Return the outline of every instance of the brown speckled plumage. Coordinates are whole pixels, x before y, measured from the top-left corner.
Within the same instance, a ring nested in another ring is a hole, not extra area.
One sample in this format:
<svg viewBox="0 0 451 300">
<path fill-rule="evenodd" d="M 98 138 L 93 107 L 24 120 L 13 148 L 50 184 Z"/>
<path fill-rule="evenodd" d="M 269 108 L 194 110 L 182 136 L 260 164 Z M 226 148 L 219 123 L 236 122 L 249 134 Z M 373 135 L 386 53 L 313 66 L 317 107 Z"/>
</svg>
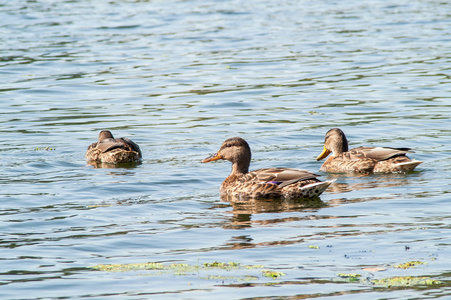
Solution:
<svg viewBox="0 0 451 300">
<path fill-rule="evenodd" d="M 104 130 L 99 133 L 99 140 L 88 147 L 85 157 L 88 161 L 94 162 L 111 163 L 115 164 L 119 163 L 138 162 L 142 157 L 142 155 L 138 145 L 129 139 L 127 138 L 114 138 L 110 131 Z"/>
<path fill-rule="evenodd" d="M 392 173 L 413 171 L 416 166 L 422 163 L 422 161 L 412 160 L 406 156 L 410 149 L 406 148 L 372 147 L 359 147 L 348 150 L 348 143 L 345 134 L 338 128 L 333 128 L 326 133 L 325 139 L 324 150 L 317 158 L 318 161 L 326 157 L 331 153 L 333 154 L 325 161 L 321 167 L 322 171 L 338 173 L 354 172 L 361 173 Z"/>
<path fill-rule="evenodd" d="M 247 142 L 243 138 L 235 137 L 226 140 L 222 145 L 218 152 L 202 161 L 203 162 L 208 162 L 220 159 L 224 159 L 232 162 L 232 172 L 222 183 L 220 189 L 221 196 L 236 198 L 313 198 L 318 196 L 334 181 L 329 181 L 323 182 L 317 179 L 318 175 L 304 170 L 288 168 L 266 168 L 248 172 L 251 159 L 251 151 Z"/>
</svg>

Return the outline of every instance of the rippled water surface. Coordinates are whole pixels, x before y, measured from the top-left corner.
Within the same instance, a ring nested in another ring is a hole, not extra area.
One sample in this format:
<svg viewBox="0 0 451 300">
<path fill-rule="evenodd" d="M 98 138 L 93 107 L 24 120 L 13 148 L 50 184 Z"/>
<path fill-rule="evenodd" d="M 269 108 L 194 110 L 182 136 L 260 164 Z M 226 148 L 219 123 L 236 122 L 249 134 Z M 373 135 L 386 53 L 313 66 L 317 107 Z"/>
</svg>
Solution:
<svg viewBox="0 0 451 300">
<path fill-rule="evenodd" d="M 451 214 L 450 210 L 451 164 L 451 5 L 446 1 L 353 1 L 159 1 L 19 0 L 0 3 L 0 81 L 1 183 L 0 220 L 0 296 L 5 299 L 174 299 L 426 299 L 451 297 Z M 334 126 L 344 129 L 352 146 L 377 145 L 415 148 L 414 158 L 424 161 L 414 173 L 364 176 L 333 175 L 321 173 L 323 179 L 338 179 L 318 200 L 228 202 L 220 200 L 218 187 L 231 169 L 227 161 L 201 165 L 200 160 L 218 149 L 224 139 L 239 135 L 248 141 L 253 151 L 252 168 L 283 166 L 318 171 L 321 164 L 314 159 L 321 152 L 325 132 Z M 144 158 L 142 164 L 128 168 L 94 168 L 85 164 L 84 153 L 102 129 L 111 129 L 115 135 L 129 137 L 140 145 Z M 429 277 L 420 283 L 398 287 L 378 281 L 399 277 Z M 163 270 L 141 270 L 136 267 L 148 262 L 162 263 Z M 114 271 L 92 267 L 109 264 L 133 264 Z M 404 270 L 393 266 L 419 260 L 421 264 Z M 344 274 L 360 274 L 360 278 L 345 278 Z"/>
</svg>

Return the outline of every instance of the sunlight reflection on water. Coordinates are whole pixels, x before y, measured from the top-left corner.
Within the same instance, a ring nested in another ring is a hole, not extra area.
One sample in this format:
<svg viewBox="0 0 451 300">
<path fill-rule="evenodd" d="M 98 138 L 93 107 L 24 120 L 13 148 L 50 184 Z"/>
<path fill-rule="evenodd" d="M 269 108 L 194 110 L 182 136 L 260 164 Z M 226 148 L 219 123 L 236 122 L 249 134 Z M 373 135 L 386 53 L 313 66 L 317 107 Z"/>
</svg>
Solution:
<svg viewBox="0 0 451 300">
<path fill-rule="evenodd" d="M 51 299 L 66 297 L 143 298 L 173 299 L 174 295 L 196 298 L 291 297 L 367 297 L 418 298 L 449 296 L 449 263 L 444 253 L 449 250 L 449 216 L 446 209 L 450 184 L 450 135 L 449 14 L 447 3 L 415 1 L 388 4 L 384 1 L 344 2 L 279 1 L 217 2 L 192 1 L 18 2 L 0 5 L 4 45 L 0 63 L 1 89 L 2 172 L 0 209 L 3 271 L 0 280 L 5 298 L 24 299 L 32 294 Z M 414 148 L 413 158 L 424 161 L 413 174 L 354 176 L 322 174 L 321 180 L 336 178 L 337 182 L 317 201 L 273 201 L 229 202 L 219 199 L 218 187 L 231 168 L 227 161 L 203 166 L 200 160 L 215 151 L 227 137 L 241 136 L 249 142 L 253 153 L 252 169 L 273 166 L 301 168 L 317 172 L 321 165 L 314 158 L 320 153 L 327 129 L 340 126 L 347 134 L 351 146 L 374 145 Z M 92 265 L 114 263 L 141 263 L 150 261 L 179 262 L 194 265 L 216 261 L 258 264 L 287 274 L 276 281 L 257 272 L 229 271 L 231 275 L 206 279 L 191 274 L 151 275 L 145 272 L 112 273 L 89 270 Z M 133 168 L 95 169 L 84 162 L 86 147 L 96 139 L 100 129 L 111 129 L 116 136 L 130 137 L 142 147 L 143 163 Z M 358 273 L 369 279 L 399 276 L 428 276 L 444 282 L 440 285 L 418 289 L 375 288 L 366 282 L 339 284 L 338 273 Z M 392 265 L 414 260 L 426 261 L 425 265 L 409 270 L 396 270 Z M 363 268 L 383 266 L 387 271 L 370 273 Z"/>
</svg>

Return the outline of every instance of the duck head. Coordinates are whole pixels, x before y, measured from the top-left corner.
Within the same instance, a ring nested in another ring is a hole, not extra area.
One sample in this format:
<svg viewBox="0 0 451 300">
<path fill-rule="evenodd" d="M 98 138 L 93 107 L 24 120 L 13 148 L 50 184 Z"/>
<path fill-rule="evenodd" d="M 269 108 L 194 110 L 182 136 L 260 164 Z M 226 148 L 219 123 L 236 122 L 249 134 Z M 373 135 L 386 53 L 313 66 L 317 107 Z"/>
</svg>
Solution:
<svg viewBox="0 0 451 300">
<path fill-rule="evenodd" d="M 251 159 L 251 151 L 249 146 L 247 142 L 243 139 L 239 137 L 235 137 L 225 140 L 218 151 L 212 155 L 202 160 L 202 163 L 205 163 L 221 159 L 226 160 L 232 162 L 232 174 L 237 174 L 241 173 L 244 174 L 248 172 L 249 167 Z"/>
<path fill-rule="evenodd" d="M 325 138 L 324 147 L 322 153 L 315 159 L 318 161 L 323 159 L 329 155 L 331 152 L 333 156 L 341 155 L 340 154 L 348 151 L 348 144 L 347 139 L 344 133 L 341 129 L 337 128 L 332 128 L 326 133 Z"/>
</svg>

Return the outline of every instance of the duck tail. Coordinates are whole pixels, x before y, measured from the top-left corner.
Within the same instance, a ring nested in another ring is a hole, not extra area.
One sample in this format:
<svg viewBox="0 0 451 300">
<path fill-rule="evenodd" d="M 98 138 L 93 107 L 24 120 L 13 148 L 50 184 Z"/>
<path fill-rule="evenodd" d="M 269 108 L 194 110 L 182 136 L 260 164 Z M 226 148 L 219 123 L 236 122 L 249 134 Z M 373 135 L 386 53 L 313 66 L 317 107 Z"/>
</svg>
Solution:
<svg viewBox="0 0 451 300">
<path fill-rule="evenodd" d="M 317 197 L 323 193 L 334 181 L 335 183 L 335 179 L 333 180 L 331 180 L 322 182 L 318 182 L 306 185 L 301 188 L 301 190 L 305 191 L 307 193 L 308 197 L 308 198 L 312 198 Z"/>
<path fill-rule="evenodd" d="M 396 164 L 396 165 L 400 172 L 409 172 L 414 170 L 419 164 L 423 163 L 423 161 L 415 160 L 411 160 L 413 161 L 403 162 Z"/>
</svg>

